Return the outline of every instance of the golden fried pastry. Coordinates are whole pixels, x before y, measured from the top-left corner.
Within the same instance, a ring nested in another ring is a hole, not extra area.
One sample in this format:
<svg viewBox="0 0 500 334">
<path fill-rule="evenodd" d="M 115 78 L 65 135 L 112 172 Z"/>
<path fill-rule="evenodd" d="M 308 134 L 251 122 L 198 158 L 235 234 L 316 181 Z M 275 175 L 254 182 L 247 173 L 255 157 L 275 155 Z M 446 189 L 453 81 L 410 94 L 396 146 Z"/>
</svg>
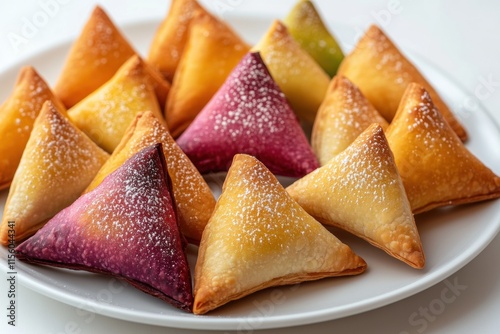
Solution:
<svg viewBox="0 0 500 334">
<path fill-rule="evenodd" d="M 276 19 L 265 35 L 256 46 L 251 49 L 254 51 L 259 51 L 273 77 L 289 101 L 292 108 L 299 118 L 312 124 L 315 118 L 318 109 L 326 93 L 330 79 L 326 73 L 314 60 L 306 51 L 302 49 L 289 33 L 284 24 Z"/>
<path fill-rule="evenodd" d="M 171 86 L 170 82 L 164 79 L 160 72 L 151 65 L 143 61 L 146 71 L 149 76 L 149 81 L 153 86 L 161 111 L 166 107 L 166 103 Z M 136 58 L 141 58 L 137 55 L 133 55 L 128 61 L 131 62 L 138 60 L 130 60 Z"/>
<path fill-rule="evenodd" d="M 198 13 L 191 21 L 188 40 L 172 84 L 172 88 L 168 98 L 165 114 L 170 133 L 175 139 L 184 131 L 222 85 L 229 74 L 247 52 L 249 48 L 231 28 L 208 13 Z"/>
<path fill-rule="evenodd" d="M 15 240 L 20 241 L 32 235 L 47 222 L 46 221 L 77 199 L 92 180 L 99 169 L 109 156 L 96 145 L 82 132 L 69 122 L 51 101 L 46 101 L 37 119 L 13 180 L 5 206 L 0 231 L 0 242 L 5 245 L 8 241 L 8 221 L 15 221 Z"/>
<path fill-rule="evenodd" d="M 338 67 L 344 56 L 342 50 L 333 36 L 328 30 L 316 8 L 312 1 L 308 0 L 298 0 L 296 4 L 292 9 L 284 20 L 284 22 L 293 38 L 297 41 L 304 50 L 308 52 L 331 78 L 336 74 Z"/>
<path fill-rule="evenodd" d="M 193 300 L 190 271 L 184 251 L 185 245 L 184 240 L 179 233 L 175 210 L 175 203 L 171 195 L 171 186 L 169 180 L 160 143 L 146 148 L 135 154 L 91 192 L 80 197 L 72 204 L 60 212 L 32 237 L 16 248 L 17 257 L 21 260 L 33 263 L 111 275 L 122 279 L 144 292 L 150 294 L 186 311 L 191 311 Z"/>
<path fill-rule="evenodd" d="M 363 95 L 360 90 L 345 77 L 340 75 L 333 78 L 331 82 L 326 96 L 318 111 L 312 132 L 311 142 L 313 149 L 322 165 L 327 164 L 330 159 L 345 149 L 367 128 L 373 123 L 377 123 L 381 125 L 383 129 L 387 128 L 388 124 L 387 122 Z"/>
<path fill-rule="evenodd" d="M 471 153 L 460 140 L 433 103 L 431 96 L 423 86 L 415 83 L 409 85 L 403 97 L 399 108 L 393 121 L 387 130 L 387 139 L 394 154 L 395 160 L 403 181 L 413 212 L 418 213 L 430 210 L 441 206 L 462 204 L 500 197 L 500 177 L 497 176 Z"/>
<path fill-rule="evenodd" d="M 125 61 L 135 54 L 134 50 L 101 7 L 96 6 L 80 35 L 73 45 L 68 55 L 62 71 L 54 88 L 55 93 L 68 108 L 73 106 L 110 79 Z"/>
<path fill-rule="evenodd" d="M 417 269 L 424 268 L 425 260 L 419 235 L 404 188 L 382 128 L 376 123 L 369 127 L 345 150 L 332 158 L 327 164 L 299 180 L 287 188 L 288 193 L 310 214 L 324 224 L 336 226 L 357 235 L 396 258 Z"/>
<path fill-rule="evenodd" d="M 163 119 L 155 91 L 154 82 L 144 62 L 139 57 L 135 56 L 129 59 L 109 81 L 84 99 L 68 111 L 69 118 L 93 140 L 101 147 L 111 153 L 119 143 L 126 130 L 139 112 L 150 111 L 159 119 Z"/>
<path fill-rule="evenodd" d="M 197 0 L 172 0 L 168 14 L 157 30 L 150 47 L 147 59 L 149 63 L 160 71 L 167 80 L 172 81 L 188 38 L 188 29 L 192 18 L 197 11 L 205 12 L 204 8 L 198 4 Z"/>
<path fill-rule="evenodd" d="M 382 115 L 390 122 L 393 118 L 398 108 L 399 103 L 408 84 L 414 82 L 424 86 L 431 96 L 437 107 L 453 129 L 462 140 L 466 139 L 467 135 L 465 130 L 432 86 L 412 63 L 403 55 L 386 35 L 377 27 L 377 26 L 372 25 L 358 43 L 351 53 L 345 57 L 337 73 L 345 76 L 351 80 Z"/>
<path fill-rule="evenodd" d="M 101 183 L 105 177 L 122 165 L 127 159 L 144 148 L 157 143 L 162 143 L 163 150 L 167 163 L 168 172 L 173 186 L 173 195 L 176 202 L 178 219 L 181 233 L 191 242 L 198 244 L 201 239 L 202 233 L 215 207 L 215 200 L 208 185 L 195 167 L 169 134 L 164 124 L 156 118 L 152 112 L 146 112 L 138 115 L 127 131 L 111 156 L 100 170 L 85 192 L 89 192 Z"/>
<path fill-rule="evenodd" d="M 23 151 L 29 138 L 34 122 L 40 111 L 44 102 L 48 100 L 52 102 L 61 112 L 66 113 L 64 106 L 60 101 L 52 92 L 42 77 L 40 77 L 33 67 L 27 66 L 21 69 L 12 93 L 8 98 L 0 107 L 0 190 L 8 187 L 11 183 L 22 156 Z"/>
<path fill-rule="evenodd" d="M 195 271 L 195 298 L 193 310 L 194 314 L 202 314 L 259 290 L 274 286 L 297 283 L 327 277 L 360 274 L 366 269 L 366 263 L 350 249 L 308 214 L 289 196 L 271 172 L 253 156 L 236 155 L 223 186 L 222 193 L 218 201 L 214 212 L 203 234 Z"/>
</svg>

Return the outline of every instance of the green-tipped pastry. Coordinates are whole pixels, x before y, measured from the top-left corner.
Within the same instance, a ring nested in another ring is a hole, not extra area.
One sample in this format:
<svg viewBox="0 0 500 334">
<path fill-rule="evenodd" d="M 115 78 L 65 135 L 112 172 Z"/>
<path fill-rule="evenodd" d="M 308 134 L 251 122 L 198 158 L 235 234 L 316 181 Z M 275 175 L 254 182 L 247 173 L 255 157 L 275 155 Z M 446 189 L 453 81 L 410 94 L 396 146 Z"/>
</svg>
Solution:
<svg viewBox="0 0 500 334">
<path fill-rule="evenodd" d="M 304 49 L 293 38 L 284 24 L 280 20 L 275 20 L 267 32 L 257 45 L 253 47 L 252 51 L 259 51 L 273 78 L 287 98 L 293 110 L 299 118 L 307 123 L 313 123 L 318 109 L 324 98 L 327 91 L 330 79 L 328 75 Z"/>
<path fill-rule="evenodd" d="M 312 2 L 308 0 L 300 0 L 292 9 L 288 15 L 284 20 L 284 22 L 293 38 L 300 44 L 303 49 L 307 51 L 326 72 L 332 77 L 336 74 L 339 65 L 344 57 L 342 50 L 323 22 L 318 12 Z"/>
</svg>

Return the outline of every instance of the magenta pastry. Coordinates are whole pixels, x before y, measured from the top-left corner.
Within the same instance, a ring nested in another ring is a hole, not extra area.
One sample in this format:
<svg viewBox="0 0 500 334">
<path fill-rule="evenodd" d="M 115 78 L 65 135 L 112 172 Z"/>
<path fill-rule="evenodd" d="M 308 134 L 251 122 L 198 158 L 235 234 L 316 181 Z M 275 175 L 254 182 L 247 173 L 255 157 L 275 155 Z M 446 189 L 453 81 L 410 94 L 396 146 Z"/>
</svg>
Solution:
<svg viewBox="0 0 500 334">
<path fill-rule="evenodd" d="M 180 236 L 164 155 L 160 144 L 143 149 L 125 162 L 121 167 L 104 179 L 102 183 L 92 191 L 82 196 L 71 205 L 60 212 L 32 237 L 16 248 L 18 258 L 28 262 L 113 275 L 125 280 L 140 290 L 159 298 L 183 310 L 191 311 L 193 302 L 190 273 L 184 249 L 186 241 Z"/>
<path fill-rule="evenodd" d="M 201 173 L 227 171 L 234 156 L 239 153 L 243 153 L 254 156 L 262 162 L 275 174 L 284 176 L 301 177 L 317 168 L 319 164 L 296 117 L 282 92 L 271 76 L 259 53 L 248 53 L 233 71 L 219 90 L 186 130 L 178 139 L 178 143 Z"/>
</svg>

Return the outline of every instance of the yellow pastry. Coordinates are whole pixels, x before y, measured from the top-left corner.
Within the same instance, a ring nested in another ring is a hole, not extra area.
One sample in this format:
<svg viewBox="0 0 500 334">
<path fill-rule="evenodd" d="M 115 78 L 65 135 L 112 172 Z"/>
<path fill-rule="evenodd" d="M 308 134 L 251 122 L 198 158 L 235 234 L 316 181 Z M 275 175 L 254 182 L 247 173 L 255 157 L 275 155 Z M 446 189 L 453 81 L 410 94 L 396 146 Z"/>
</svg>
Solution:
<svg viewBox="0 0 500 334">
<path fill-rule="evenodd" d="M 48 100 L 55 104 L 61 112 L 66 113 L 65 108 L 59 100 L 52 92 L 44 80 L 36 71 L 33 67 L 27 66 L 21 69 L 12 93 L 0 107 L 0 190 L 8 187 L 11 183 L 22 156 L 23 151 L 27 143 L 35 121 L 44 102 Z"/>
<path fill-rule="evenodd" d="M 297 181 L 287 188 L 288 193 L 310 214 L 324 224 L 336 226 L 357 235 L 396 258 L 415 268 L 423 268 L 425 260 L 420 239 L 406 194 L 392 154 L 382 129 L 377 123 L 369 127 L 345 150 L 332 158 L 327 164 Z"/>
<path fill-rule="evenodd" d="M 157 70 L 151 65 L 149 63 L 143 62 L 147 72 L 149 76 L 149 80 L 153 87 L 161 110 L 164 110 L 168 96 L 171 86 L 170 82 L 165 79 L 164 78 L 161 73 Z M 136 58 L 141 58 L 137 55 L 133 55 L 128 61 L 129 62 L 138 61 L 136 60 L 130 60 Z"/>
<path fill-rule="evenodd" d="M 5 207 L 0 230 L 0 242 L 5 245 L 8 243 L 8 221 L 14 221 L 15 227 L 15 240 L 20 241 L 32 235 L 47 222 L 46 221 L 77 199 L 92 180 L 99 169 L 109 156 L 96 145 L 82 132 L 69 122 L 51 101 L 46 101 L 37 119 L 11 186 Z"/>
<path fill-rule="evenodd" d="M 161 143 L 167 164 L 168 173 L 173 184 L 173 194 L 176 204 L 181 233 L 191 242 L 199 243 L 203 231 L 215 207 L 215 200 L 208 185 L 189 159 L 177 145 L 162 122 L 157 119 L 151 111 L 137 115 L 113 153 L 100 170 L 85 192 L 89 192 L 102 182 L 102 180 L 119 167 L 129 158 L 144 148 L 157 143 Z"/>
<path fill-rule="evenodd" d="M 311 124 L 313 123 L 318 109 L 326 93 L 330 79 L 328 75 L 314 60 L 292 37 L 283 23 L 276 19 L 265 35 L 256 46 L 252 47 L 252 51 L 259 51 L 263 59 L 274 79 L 289 101 L 292 108 L 299 118 Z"/>
<path fill-rule="evenodd" d="M 78 38 L 74 43 L 70 51 L 54 89 L 55 93 L 68 108 L 70 108 L 95 90 L 111 78 L 124 62 L 128 60 L 135 52 L 128 42 L 100 6 L 96 6 Z"/>
<path fill-rule="evenodd" d="M 464 140 L 468 137 L 465 130 L 432 86 L 412 63 L 404 56 L 387 36 L 376 26 L 372 25 L 367 31 L 350 54 L 346 56 L 340 66 L 338 73 L 347 77 L 357 86 L 380 113 L 390 122 L 393 118 L 406 88 L 410 83 L 414 82 L 424 86 L 429 93 L 437 107 L 459 137 Z"/>
<path fill-rule="evenodd" d="M 293 38 L 297 41 L 304 50 L 306 50 L 331 78 L 335 75 L 338 67 L 344 56 L 342 50 L 334 37 L 329 31 L 322 19 L 320 14 L 311 0 L 298 0 L 296 4 L 291 10 L 284 20 L 284 22 Z"/>
<path fill-rule="evenodd" d="M 170 132 L 175 139 L 184 131 L 222 85 L 229 74 L 247 52 L 249 48 L 231 28 L 208 13 L 199 13 L 191 19 L 189 37 L 172 83 L 172 87 L 168 99 L 165 115 Z"/>
<path fill-rule="evenodd" d="M 135 56 L 129 59 L 109 81 L 77 104 L 68 111 L 69 118 L 93 140 L 101 147 L 111 153 L 119 143 L 126 130 L 139 112 L 150 111 L 159 119 L 163 119 L 152 78 L 144 62 L 139 57 Z"/>
<path fill-rule="evenodd" d="M 345 77 L 341 76 L 336 76 L 332 80 L 325 98 L 318 111 L 312 132 L 311 142 L 313 149 L 317 156 L 321 165 L 327 164 L 330 159 L 345 149 L 367 128 L 373 123 L 377 123 L 381 125 L 383 129 L 387 128 L 388 124 L 387 122 L 363 95 L 360 90 Z"/>
<path fill-rule="evenodd" d="M 147 60 L 153 66 L 158 69 L 167 80 L 172 81 L 188 38 L 188 33 L 190 21 L 197 11 L 205 12 L 204 8 L 198 4 L 197 0 L 172 0 L 168 14 L 161 24 L 156 32 L 150 47 Z"/>
<path fill-rule="evenodd" d="M 223 186 L 222 193 L 218 201 L 214 212 L 203 234 L 195 271 L 195 298 L 193 310 L 194 314 L 202 314 L 259 290 L 274 286 L 289 284 L 335 276 L 360 274 L 366 269 L 366 263 L 349 248 L 304 211 L 294 200 L 290 198 L 272 173 L 254 157 L 240 154 L 236 155 Z"/>
<path fill-rule="evenodd" d="M 431 96 L 423 86 L 415 83 L 409 85 L 401 101 L 399 108 L 393 121 L 387 130 L 387 137 L 404 184 L 411 206 L 414 213 L 424 212 L 440 206 L 462 204 L 500 197 L 500 177 L 497 176 L 471 153 L 464 145 L 433 103 Z"/>
</svg>

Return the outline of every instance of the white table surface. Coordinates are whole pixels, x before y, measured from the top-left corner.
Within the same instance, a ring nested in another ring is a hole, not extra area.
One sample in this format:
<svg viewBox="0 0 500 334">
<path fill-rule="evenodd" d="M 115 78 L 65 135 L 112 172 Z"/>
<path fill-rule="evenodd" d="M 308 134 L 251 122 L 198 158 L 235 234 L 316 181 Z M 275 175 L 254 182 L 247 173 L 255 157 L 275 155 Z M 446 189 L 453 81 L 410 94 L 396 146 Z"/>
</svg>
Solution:
<svg viewBox="0 0 500 334">
<path fill-rule="evenodd" d="M 358 36 L 372 21 L 380 24 L 405 52 L 421 55 L 446 72 L 469 93 L 471 100 L 483 104 L 500 125 L 500 38 L 500 1 L 434 1 L 391 0 L 387 1 L 337 1 L 316 0 L 329 23 L 352 26 L 352 36 Z M 457 281 L 466 287 L 453 302 L 447 303 L 439 313 L 428 311 L 441 297 L 442 291 L 447 287 L 446 280 L 409 298 L 378 309 L 341 319 L 307 326 L 262 331 L 269 334 L 288 333 L 463 333 L 500 333 L 500 267 L 498 259 L 500 252 L 500 236 L 497 236 L 481 254 L 462 269 L 448 278 L 449 282 Z M 168 7 L 168 0 L 118 1 L 33 0 L 15 1 L 0 0 L 0 72 L 53 45 L 77 36 L 91 9 L 97 3 L 102 4 L 118 25 L 153 19 L 158 20 L 164 16 Z M 7 283 L 3 273 L 0 282 L 0 329 L 0 333 L 139 333 L 194 333 L 195 331 L 151 326 L 128 322 L 99 315 L 84 315 L 75 308 L 41 295 L 21 285 L 18 286 L 18 327 L 7 326 L 5 314 Z M 223 0 L 202 0 L 208 9 L 223 16 L 263 13 L 279 18 L 284 16 L 296 0 L 277 1 Z M 52 8 L 52 13 L 46 23 L 16 48 L 8 38 L 11 33 L 20 34 L 25 21 L 45 8 Z M 0 77 L 1 91 L 10 90 L 14 82 L 3 82 Z"/>
</svg>

